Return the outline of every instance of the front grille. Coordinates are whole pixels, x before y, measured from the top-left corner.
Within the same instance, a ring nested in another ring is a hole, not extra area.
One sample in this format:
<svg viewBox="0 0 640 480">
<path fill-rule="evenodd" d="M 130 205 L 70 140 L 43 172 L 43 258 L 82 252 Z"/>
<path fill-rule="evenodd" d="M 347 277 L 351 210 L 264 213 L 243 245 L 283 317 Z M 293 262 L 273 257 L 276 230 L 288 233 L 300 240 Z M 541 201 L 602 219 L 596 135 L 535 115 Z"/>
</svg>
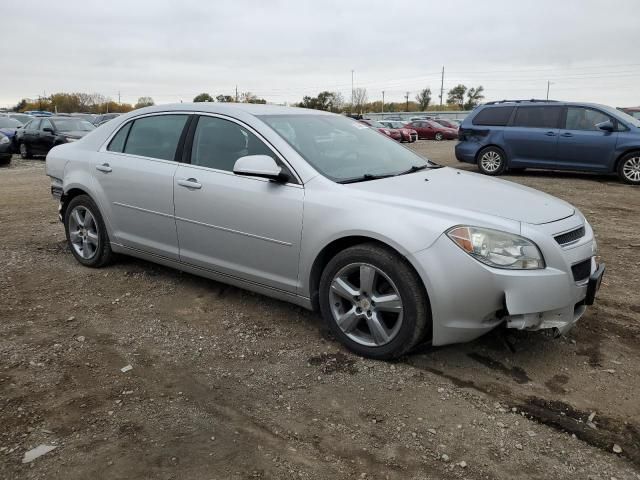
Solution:
<svg viewBox="0 0 640 480">
<path fill-rule="evenodd" d="M 571 267 L 573 275 L 574 281 L 578 282 L 582 281 L 586 279 L 590 276 L 591 270 L 591 259 L 587 259 L 574 265 Z"/>
<path fill-rule="evenodd" d="M 585 235 L 585 228 L 586 227 L 582 226 L 578 228 L 562 234 L 558 235 L 554 237 L 558 244 L 565 245 L 577 241 Z"/>
</svg>

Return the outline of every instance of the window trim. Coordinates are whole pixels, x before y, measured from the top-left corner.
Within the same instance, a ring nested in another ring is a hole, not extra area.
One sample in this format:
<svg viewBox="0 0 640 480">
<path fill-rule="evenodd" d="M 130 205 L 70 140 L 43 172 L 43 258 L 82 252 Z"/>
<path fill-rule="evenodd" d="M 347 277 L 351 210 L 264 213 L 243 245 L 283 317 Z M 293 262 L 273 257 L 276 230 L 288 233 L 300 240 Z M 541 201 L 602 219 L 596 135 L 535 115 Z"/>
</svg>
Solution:
<svg viewBox="0 0 640 480">
<path fill-rule="evenodd" d="M 296 186 L 302 186 L 303 184 L 297 172 L 279 151 L 262 135 L 257 130 L 243 122 L 235 118 L 222 114 L 207 112 L 193 112 L 195 117 L 191 124 L 184 146 L 183 155 L 181 161 L 182 164 L 191 166 L 195 168 L 199 168 L 214 172 L 228 174 L 239 177 L 270 182 L 270 180 L 255 177 L 245 176 L 239 176 L 232 171 L 224 170 L 198 165 L 192 165 L 190 160 L 193 146 L 193 141 L 199 118 L 202 117 L 211 117 L 229 121 L 247 130 L 263 142 L 268 149 L 287 167 L 294 177 L 283 185 Z"/>
</svg>

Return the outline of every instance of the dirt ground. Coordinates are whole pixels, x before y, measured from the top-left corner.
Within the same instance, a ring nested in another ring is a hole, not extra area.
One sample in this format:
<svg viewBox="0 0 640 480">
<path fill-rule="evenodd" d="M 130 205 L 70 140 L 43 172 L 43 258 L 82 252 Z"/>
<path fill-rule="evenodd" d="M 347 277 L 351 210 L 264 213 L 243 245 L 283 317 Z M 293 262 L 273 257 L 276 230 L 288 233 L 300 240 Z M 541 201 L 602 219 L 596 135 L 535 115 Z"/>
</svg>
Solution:
<svg viewBox="0 0 640 480">
<path fill-rule="evenodd" d="M 0 479 L 113 479 L 396 479 L 485 478 L 640 479 L 640 238 L 640 190 L 604 176 L 529 171 L 504 178 L 543 190 L 577 205 L 593 224 L 607 272 L 596 303 L 567 337 L 554 339 L 539 333 L 495 332 L 469 344 L 423 349 L 395 363 L 366 360 L 350 354 L 329 336 L 318 315 L 285 303 L 124 256 L 112 266 L 98 271 L 81 267 L 68 252 L 42 160 L 21 161 L 15 157 L 11 167 L 0 169 Z M 459 167 L 453 157 L 453 142 L 420 141 L 413 148 L 441 163 Z M 24 453 L 42 443 L 58 447 L 31 463 L 22 464 Z"/>
</svg>

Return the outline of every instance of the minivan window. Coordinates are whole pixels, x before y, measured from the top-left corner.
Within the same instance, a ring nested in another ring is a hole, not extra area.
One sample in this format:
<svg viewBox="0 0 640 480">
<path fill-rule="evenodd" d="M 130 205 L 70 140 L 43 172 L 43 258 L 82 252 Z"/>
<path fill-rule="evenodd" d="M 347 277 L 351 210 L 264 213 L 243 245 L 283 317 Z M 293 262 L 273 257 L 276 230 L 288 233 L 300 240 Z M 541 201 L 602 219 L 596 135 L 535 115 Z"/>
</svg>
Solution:
<svg viewBox="0 0 640 480">
<path fill-rule="evenodd" d="M 540 128 L 559 128 L 559 125 L 562 112 L 562 106 L 525 106 L 523 107 L 518 107 L 513 123 L 513 126 L 519 127 Z"/>
<path fill-rule="evenodd" d="M 501 106 L 499 107 L 489 107 L 482 110 L 473 118 L 472 123 L 473 125 L 488 126 L 506 126 L 510 118 L 514 108 L 513 106 Z"/>
<path fill-rule="evenodd" d="M 609 116 L 601 112 L 589 108 L 579 107 L 573 107 L 569 106 L 567 110 L 566 123 L 565 129 L 570 130 L 577 130 L 600 131 L 600 129 L 596 126 L 597 124 L 611 120 Z"/>
<path fill-rule="evenodd" d="M 191 157 L 191 164 L 232 172 L 237 160 L 241 157 L 249 155 L 269 155 L 279 164 L 279 160 L 263 142 L 252 133 L 234 122 L 215 117 L 203 116 L 199 118 L 194 135 Z"/>
<path fill-rule="evenodd" d="M 118 132 L 112 139 L 107 148 L 108 151 L 116 152 L 121 153 L 123 152 L 126 139 L 133 122 L 128 122 L 125 126 L 121 128 Z"/>
<path fill-rule="evenodd" d="M 175 155 L 180 137 L 187 119 L 189 115 L 159 115 L 141 118 L 134 121 L 132 126 L 125 146 L 124 153 L 166 160 L 174 160 Z"/>
</svg>

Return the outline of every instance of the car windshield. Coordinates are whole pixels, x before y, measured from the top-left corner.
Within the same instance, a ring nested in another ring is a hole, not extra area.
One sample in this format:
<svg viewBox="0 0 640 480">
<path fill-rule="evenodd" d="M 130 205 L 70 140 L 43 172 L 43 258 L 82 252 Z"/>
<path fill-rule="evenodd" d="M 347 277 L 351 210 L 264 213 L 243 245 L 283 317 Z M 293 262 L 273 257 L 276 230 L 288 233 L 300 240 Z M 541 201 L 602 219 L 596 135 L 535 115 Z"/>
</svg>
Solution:
<svg viewBox="0 0 640 480">
<path fill-rule="evenodd" d="M 602 106 L 602 108 L 613 116 L 624 122 L 634 126 L 640 128 L 640 119 L 636 118 L 621 110 L 616 109 L 612 107 L 606 106 Z"/>
<path fill-rule="evenodd" d="M 374 176 L 388 176 L 408 172 L 415 168 L 423 168 L 433 164 L 408 149 L 364 124 L 338 115 L 268 115 L 258 117 L 274 130 L 288 143 L 311 165 L 324 176 L 336 182 L 340 182 Z"/>
<path fill-rule="evenodd" d="M 377 121 L 369 120 L 367 120 L 367 123 L 370 124 L 371 127 L 376 128 L 387 128 L 387 126 Z"/>
<path fill-rule="evenodd" d="M 33 117 L 30 116 L 25 114 L 13 114 L 9 116 L 11 118 L 20 122 L 20 123 L 25 124 L 33 118 Z"/>
<path fill-rule="evenodd" d="M 387 121 L 389 122 L 384 122 L 389 125 L 393 128 L 402 128 L 404 127 L 404 123 L 400 121 Z"/>
<path fill-rule="evenodd" d="M 12 118 L 6 117 L 0 117 L 0 128 L 18 128 L 22 126 L 22 123 Z"/>
<path fill-rule="evenodd" d="M 57 130 L 64 132 L 75 131 L 90 131 L 95 129 L 95 126 L 88 122 L 84 120 L 69 118 L 62 119 L 56 119 L 54 122 Z"/>
</svg>

